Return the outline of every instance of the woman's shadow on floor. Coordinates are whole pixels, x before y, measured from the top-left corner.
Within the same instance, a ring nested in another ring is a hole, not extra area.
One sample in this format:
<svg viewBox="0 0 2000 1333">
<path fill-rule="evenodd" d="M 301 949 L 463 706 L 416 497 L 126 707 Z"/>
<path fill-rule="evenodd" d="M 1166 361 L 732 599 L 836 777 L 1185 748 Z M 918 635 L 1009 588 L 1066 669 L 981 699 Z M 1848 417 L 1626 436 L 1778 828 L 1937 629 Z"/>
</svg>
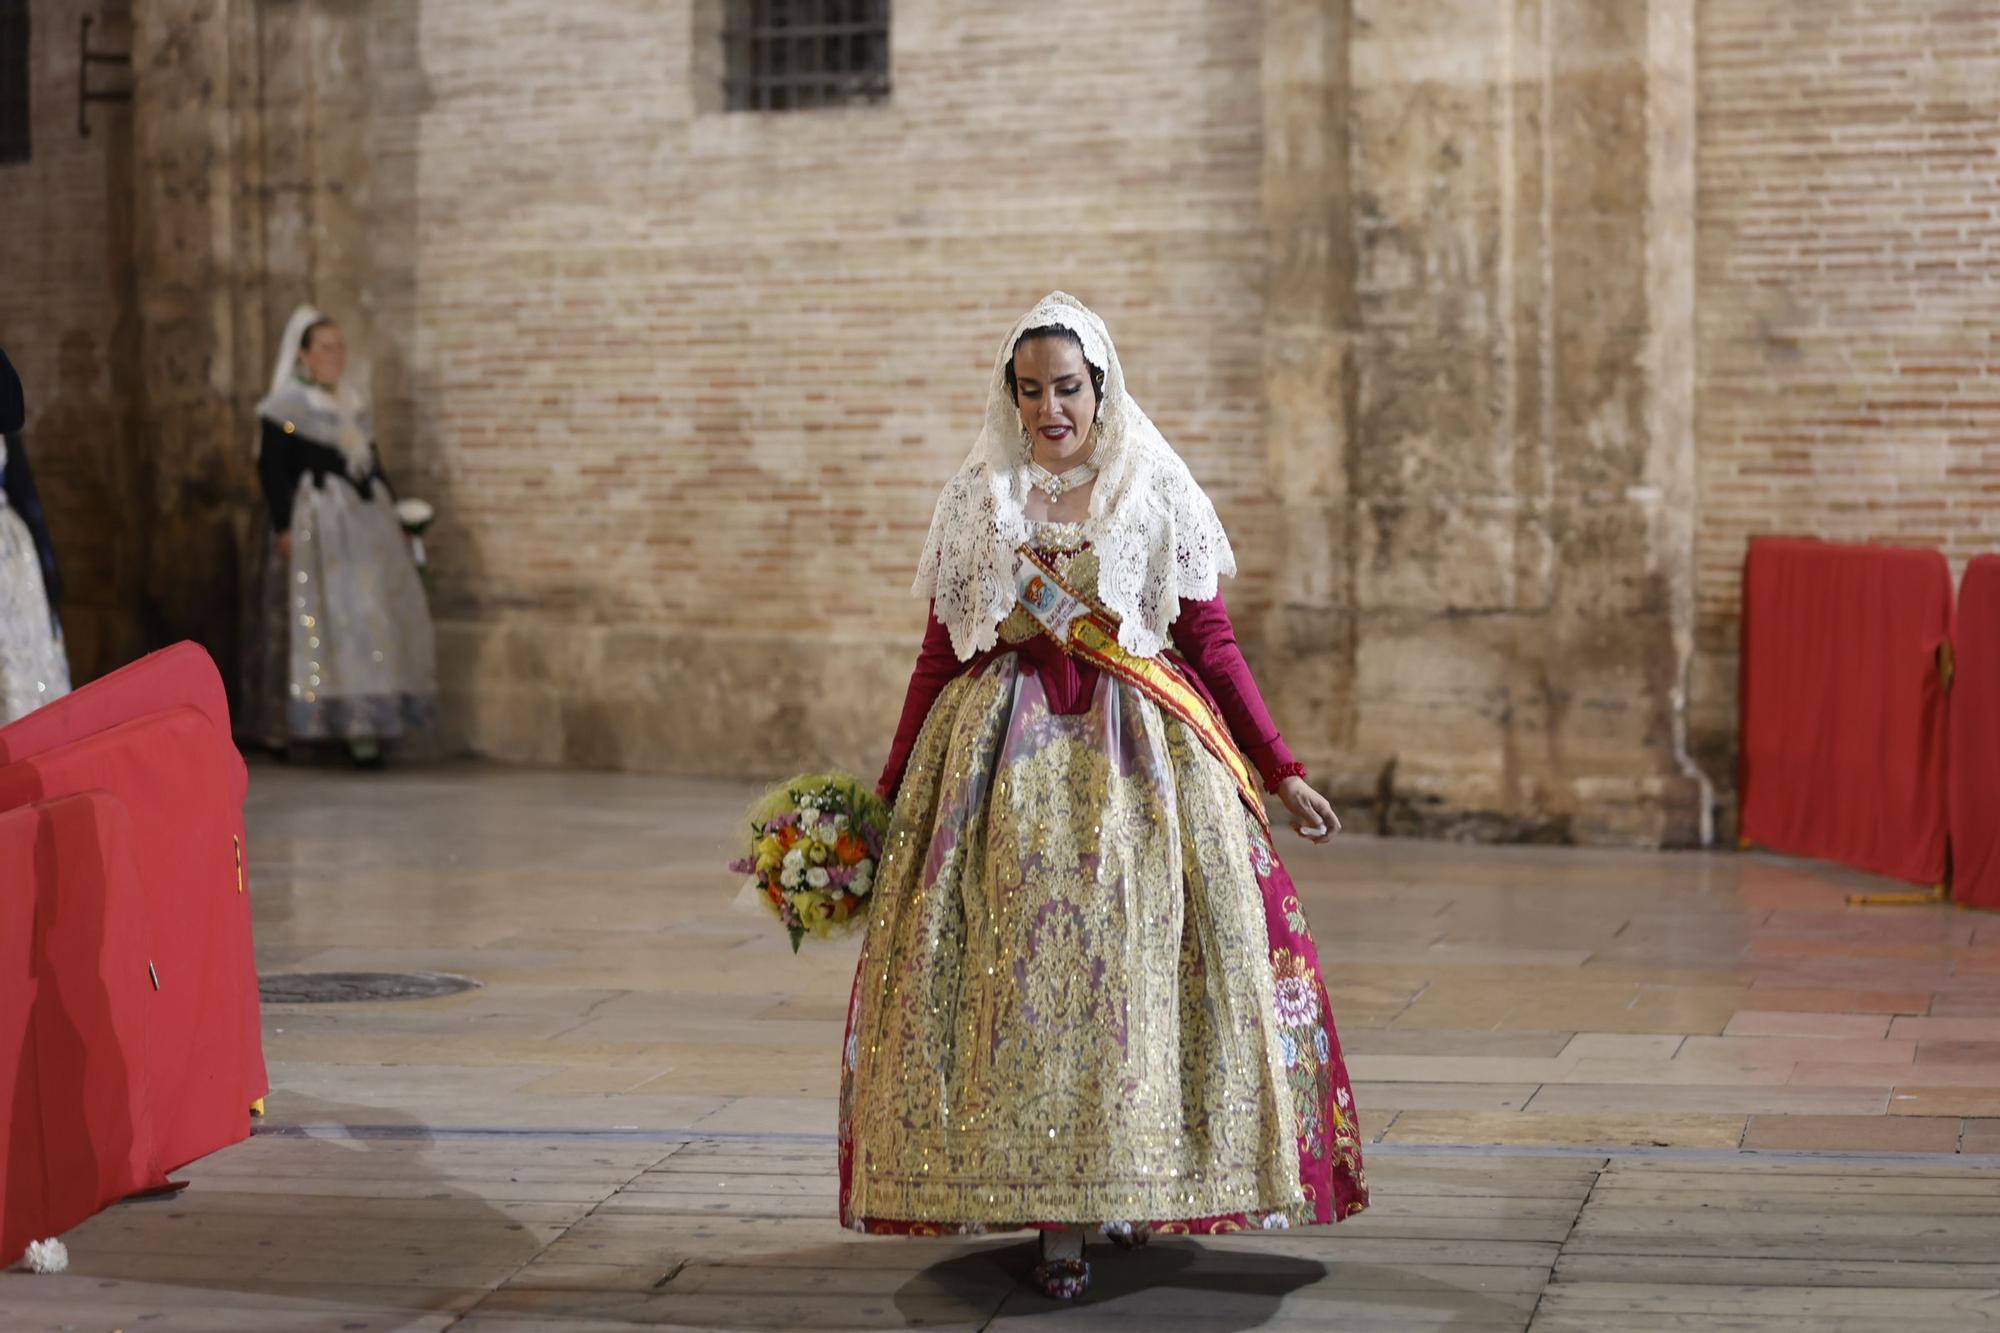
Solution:
<svg viewBox="0 0 2000 1333">
<path fill-rule="evenodd" d="M 1206 1245 L 1192 1238 L 1161 1239 L 1129 1252 L 1099 1242 L 1088 1247 L 1093 1280 L 1088 1294 L 1074 1306 L 1080 1325 L 1090 1323 L 1093 1311 L 1141 1326 L 1153 1317 L 1166 1324 L 1198 1320 L 1205 1333 L 1230 1333 L 1262 1327 L 1285 1313 L 1296 1317 L 1315 1305 L 1323 1308 L 1332 1327 L 1341 1305 L 1367 1305 L 1371 1297 L 1400 1309 L 1447 1312 L 1479 1327 L 1524 1317 L 1509 1303 L 1382 1265 L 1333 1264 L 1273 1251 Z M 998 1325 L 1017 1318 L 1047 1317 L 1068 1307 L 1034 1290 L 1030 1275 L 1039 1255 L 1036 1242 L 1016 1240 L 958 1253 L 913 1275 L 896 1293 L 897 1310 L 910 1325 L 934 1322 L 941 1297 L 956 1306 L 985 1307 Z M 1323 1297 L 1291 1300 L 1297 1293 L 1324 1282 L 1332 1289 Z M 1450 1328 L 1460 1319 L 1423 1320 L 1426 1327 Z"/>
<path fill-rule="evenodd" d="M 440 1142 L 428 1125 L 392 1108 L 344 1103 L 274 1088 L 274 1104 L 287 1118 L 261 1123 L 251 1137 L 171 1174 L 193 1178 L 179 1194 L 127 1200 L 80 1227 L 72 1247 L 76 1273 L 133 1284 L 139 1297 L 156 1296 L 167 1310 L 205 1290 L 222 1296 L 217 1305 L 269 1313 L 275 1328 L 290 1319 L 336 1326 L 338 1314 L 420 1317 L 464 1313 L 549 1245 L 555 1223 L 527 1224 L 429 1151 Z M 247 1151 L 268 1154 L 257 1181 L 240 1183 L 228 1160 Z M 269 1177 L 299 1179 L 299 1193 L 270 1191 Z M 169 1271 L 156 1262 L 162 1253 L 177 1256 Z"/>
</svg>

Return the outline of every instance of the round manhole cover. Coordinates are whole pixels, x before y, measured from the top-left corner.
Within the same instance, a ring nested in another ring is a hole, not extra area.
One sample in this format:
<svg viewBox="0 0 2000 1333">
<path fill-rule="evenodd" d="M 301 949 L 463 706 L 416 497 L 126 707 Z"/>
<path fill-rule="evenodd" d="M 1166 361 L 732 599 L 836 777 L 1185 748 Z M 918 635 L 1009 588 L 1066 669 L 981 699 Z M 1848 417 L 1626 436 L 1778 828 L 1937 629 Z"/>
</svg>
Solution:
<svg viewBox="0 0 2000 1333">
<path fill-rule="evenodd" d="M 475 989 L 481 984 L 472 978 L 446 973 L 411 973 L 329 972 L 263 975 L 259 977 L 260 1000 L 266 1004 L 299 1004 L 428 999 Z"/>
</svg>

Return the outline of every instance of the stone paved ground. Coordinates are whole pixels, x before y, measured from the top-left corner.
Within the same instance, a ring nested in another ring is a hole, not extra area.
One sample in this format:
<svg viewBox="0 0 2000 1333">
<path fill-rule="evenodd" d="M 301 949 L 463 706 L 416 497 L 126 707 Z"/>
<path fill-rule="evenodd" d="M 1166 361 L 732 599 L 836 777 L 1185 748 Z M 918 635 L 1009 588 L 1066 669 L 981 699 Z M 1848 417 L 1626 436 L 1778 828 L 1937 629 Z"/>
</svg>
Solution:
<svg viewBox="0 0 2000 1333">
<path fill-rule="evenodd" d="M 918 1242 L 855 1238 L 833 1224 L 832 1097 L 851 943 L 790 952 L 772 925 L 732 906 L 725 840 L 748 791 L 658 778 L 461 767 L 376 774 L 258 768 L 250 810 L 259 953 L 263 970 L 437 969 L 477 976 L 481 989 L 434 1001 L 267 1009 L 274 1096 L 258 1137 L 191 1167 L 180 1197 L 117 1207 L 71 1233 L 71 1275 L 0 1275 L 0 1325 L 30 1329 L 982 1328 L 1037 1324 L 1137 1329 L 1966 1329 L 2000 1306 L 2000 932 L 1986 918 L 1952 908 L 1849 908 L 1846 893 L 1881 886 L 1828 868 L 1758 856 L 1507 849 L 1357 839 L 1292 858 L 1328 967 L 1369 1139 L 1375 1208 L 1341 1228 L 1105 1253 L 1092 1300 L 1059 1310 L 1019 1287 L 1025 1240 Z"/>
</svg>

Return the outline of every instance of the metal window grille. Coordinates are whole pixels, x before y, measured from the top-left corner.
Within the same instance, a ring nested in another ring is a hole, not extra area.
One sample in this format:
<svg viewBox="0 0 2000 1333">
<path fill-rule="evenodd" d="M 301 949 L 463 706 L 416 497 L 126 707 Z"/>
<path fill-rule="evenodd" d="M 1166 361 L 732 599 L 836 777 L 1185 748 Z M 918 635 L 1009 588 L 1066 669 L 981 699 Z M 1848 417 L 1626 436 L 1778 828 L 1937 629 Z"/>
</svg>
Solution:
<svg viewBox="0 0 2000 1333">
<path fill-rule="evenodd" d="M 0 0 L 0 164 L 27 162 L 31 157 L 30 106 L 29 8 L 27 0 Z"/>
<path fill-rule="evenodd" d="M 729 109 L 779 111 L 882 102 L 889 96 L 889 0 L 729 0 L 724 37 L 727 53 L 726 98 Z"/>
</svg>

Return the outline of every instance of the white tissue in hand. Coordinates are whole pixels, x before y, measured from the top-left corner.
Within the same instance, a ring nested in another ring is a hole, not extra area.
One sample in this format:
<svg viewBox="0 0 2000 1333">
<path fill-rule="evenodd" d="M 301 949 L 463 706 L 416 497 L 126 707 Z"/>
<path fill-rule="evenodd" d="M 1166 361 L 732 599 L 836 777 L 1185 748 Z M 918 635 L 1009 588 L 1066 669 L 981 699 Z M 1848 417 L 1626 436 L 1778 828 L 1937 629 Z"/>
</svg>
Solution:
<svg viewBox="0 0 2000 1333">
<path fill-rule="evenodd" d="M 51 1274 L 64 1272 L 68 1263 L 67 1249 L 59 1239 L 45 1239 L 31 1242 L 26 1251 L 26 1262 L 30 1270 L 39 1274 Z"/>
</svg>

